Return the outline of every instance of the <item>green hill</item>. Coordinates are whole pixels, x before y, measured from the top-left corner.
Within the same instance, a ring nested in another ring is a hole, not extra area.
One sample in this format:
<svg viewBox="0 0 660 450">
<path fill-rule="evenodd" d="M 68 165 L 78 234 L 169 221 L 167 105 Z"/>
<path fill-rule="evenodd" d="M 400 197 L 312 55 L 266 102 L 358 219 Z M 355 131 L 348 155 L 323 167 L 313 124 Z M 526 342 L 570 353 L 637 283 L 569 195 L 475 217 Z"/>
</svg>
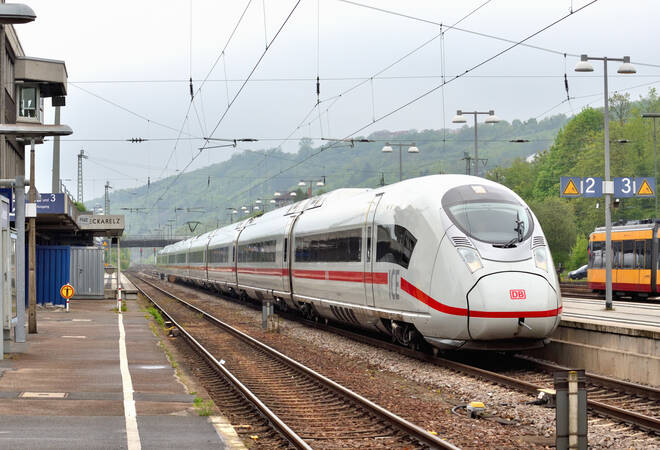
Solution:
<svg viewBox="0 0 660 450">
<path fill-rule="evenodd" d="M 297 189 L 299 180 L 318 179 L 325 176 L 326 184 L 322 189 L 326 191 L 342 187 L 375 187 L 383 181 L 387 184 L 399 181 L 399 156 L 397 147 L 389 154 L 380 152 L 386 141 L 415 143 L 420 150 L 419 154 L 408 154 L 403 147 L 403 178 L 409 178 L 437 173 L 465 173 L 464 151 L 473 156 L 474 142 L 474 129 L 468 125 L 458 130 L 379 131 L 365 137 L 376 142 L 355 143 L 353 147 L 345 143 L 328 143 L 324 147 L 312 147 L 309 140 L 301 140 L 298 153 L 286 153 L 276 149 L 261 151 L 244 151 L 236 154 L 227 161 L 183 174 L 176 181 L 174 176 L 135 189 L 121 190 L 110 193 L 111 211 L 127 213 L 127 234 L 156 234 L 158 229 L 170 233 L 170 223 L 176 235 L 191 235 L 187 222 L 198 221 L 202 223 L 194 232 L 198 233 L 228 222 L 231 214 L 226 208 L 246 206 L 259 198 L 272 198 L 274 191 L 286 192 Z M 568 121 L 565 116 L 559 115 L 537 122 L 534 118 L 527 121 L 502 122 L 492 125 L 479 124 L 479 158 L 487 158 L 487 164 L 480 172 L 499 166 L 508 166 L 518 158 L 524 158 L 549 148 L 559 130 Z M 88 206 L 103 202 L 102 198 L 85 202 Z M 119 208 L 147 208 L 131 212 Z M 511 140 L 524 140 L 529 142 L 512 143 Z M 306 194 L 300 191 L 297 199 Z M 314 186 L 314 194 L 320 188 Z"/>
</svg>

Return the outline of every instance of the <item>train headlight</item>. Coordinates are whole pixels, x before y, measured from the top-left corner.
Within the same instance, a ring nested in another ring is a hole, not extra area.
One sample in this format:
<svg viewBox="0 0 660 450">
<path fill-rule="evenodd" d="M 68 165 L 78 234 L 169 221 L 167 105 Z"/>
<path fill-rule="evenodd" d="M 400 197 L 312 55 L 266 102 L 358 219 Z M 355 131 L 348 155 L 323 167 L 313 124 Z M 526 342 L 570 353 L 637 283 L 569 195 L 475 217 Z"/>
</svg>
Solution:
<svg viewBox="0 0 660 450">
<path fill-rule="evenodd" d="M 473 249 L 462 247 L 458 247 L 457 249 L 462 258 L 472 273 L 484 267 L 483 266 L 480 258 L 478 253 Z"/>
<path fill-rule="evenodd" d="M 543 247 L 538 247 L 533 250 L 533 254 L 536 267 L 543 270 L 547 272 L 548 270 L 548 262 L 546 249 Z"/>
</svg>

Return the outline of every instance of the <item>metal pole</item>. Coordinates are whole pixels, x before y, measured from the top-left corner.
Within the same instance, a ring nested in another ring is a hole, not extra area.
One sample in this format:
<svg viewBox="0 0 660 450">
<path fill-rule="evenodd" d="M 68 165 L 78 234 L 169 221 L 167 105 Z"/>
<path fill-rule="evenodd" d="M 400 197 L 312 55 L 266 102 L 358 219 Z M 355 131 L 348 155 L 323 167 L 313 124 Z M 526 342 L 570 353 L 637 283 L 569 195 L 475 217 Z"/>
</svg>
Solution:
<svg viewBox="0 0 660 450">
<path fill-rule="evenodd" d="M 17 323 L 15 327 L 14 336 L 15 342 L 20 343 L 26 342 L 25 324 L 25 176 L 16 176 L 15 197 L 16 202 L 15 209 L 15 221 L 17 233 L 16 252 L 16 307 Z"/>
<path fill-rule="evenodd" d="M 477 114 L 475 111 L 474 116 L 474 168 L 475 176 L 479 177 L 479 170 L 478 166 L 479 162 L 478 153 L 478 148 L 477 127 Z"/>
<path fill-rule="evenodd" d="M 656 181 L 656 186 L 653 187 L 657 188 L 657 151 L 656 128 L 656 119 L 654 116 L 653 120 L 653 124 L 654 158 L 654 177 Z M 654 219 L 658 218 L 658 202 L 657 189 L 656 189 L 655 202 L 655 208 Z"/>
<path fill-rule="evenodd" d="M 606 310 L 613 310 L 612 301 L 612 259 L 611 222 L 611 212 L 610 208 L 611 200 L 611 195 L 608 189 L 605 195 L 605 215 L 606 239 Z M 609 107 L 608 90 L 607 67 L 608 60 L 605 56 L 604 61 L 604 146 L 605 184 L 610 185 L 610 158 L 609 135 Z"/>
<path fill-rule="evenodd" d="M 37 333 L 36 302 L 36 225 L 36 217 L 30 217 L 28 222 L 29 226 L 29 265 L 28 282 L 29 286 L 28 297 L 28 330 L 30 334 Z M 33 204 L 36 202 L 35 164 L 35 141 L 33 137 L 31 140 L 30 161 L 30 181 L 29 202 Z"/>
<path fill-rule="evenodd" d="M 60 137 L 55 135 L 53 143 L 53 156 L 52 179 L 52 193 L 58 193 L 61 191 L 60 186 L 61 186 L 60 177 Z M 56 105 L 55 110 L 55 116 L 54 121 L 55 125 L 60 125 L 60 107 Z"/>
<path fill-rule="evenodd" d="M 399 154 L 400 158 L 399 159 L 400 165 L 399 169 L 400 177 L 400 181 L 402 181 L 402 145 L 400 144 L 398 144 L 399 150 Z"/>
</svg>

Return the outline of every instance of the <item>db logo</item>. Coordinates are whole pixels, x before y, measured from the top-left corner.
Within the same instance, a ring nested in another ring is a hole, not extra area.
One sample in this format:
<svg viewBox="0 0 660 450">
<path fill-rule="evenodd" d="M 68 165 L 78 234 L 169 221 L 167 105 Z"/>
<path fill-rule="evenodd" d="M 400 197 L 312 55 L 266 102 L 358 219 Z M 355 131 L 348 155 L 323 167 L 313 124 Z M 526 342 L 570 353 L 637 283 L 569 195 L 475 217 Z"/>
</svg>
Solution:
<svg viewBox="0 0 660 450">
<path fill-rule="evenodd" d="M 511 289 L 509 292 L 511 301 L 512 300 L 521 300 L 526 299 L 526 291 L 523 289 Z"/>
</svg>

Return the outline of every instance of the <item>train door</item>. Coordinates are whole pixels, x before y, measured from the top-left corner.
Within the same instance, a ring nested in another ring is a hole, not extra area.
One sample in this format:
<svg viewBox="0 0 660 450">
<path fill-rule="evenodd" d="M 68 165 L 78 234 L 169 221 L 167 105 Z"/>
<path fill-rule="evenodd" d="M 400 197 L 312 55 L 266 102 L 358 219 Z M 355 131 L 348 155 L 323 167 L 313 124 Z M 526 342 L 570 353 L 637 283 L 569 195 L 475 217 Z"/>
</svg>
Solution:
<svg viewBox="0 0 660 450">
<path fill-rule="evenodd" d="M 647 240 L 635 240 L 634 260 L 635 268 L 638 275 L 638 279 L 637 281 L 639 286 L 638 290 L 644 292 L 652 290 L 651 283 L 651 271 L 647 269 L 646 260 L 646 256 L 650 249 L 647 249 Z"/>
<path fill-rule="evenodd" d="M 363 236 L 364 264 L 364 272 L 365 298 L 367 306 L 375 306 L 374 291 L 374 265 L 376 254 L 375 255 L 376 242 L 375 244 L 376 228 L 375 217 L 377 208 L 381 200 L 383 193 L 378 193 L 372 200 L 369 206 L 364 227 Z"/>
<path fill-rule="evenodd" d="M 621 262 L 621 257 L 623 245 L 623 241 L 619 240 L 612 240 L 612 283 L 614 291 L 622 291 L 621 284 L 624 280 L 624 275 Z"/>
<path fill-rule="evenodd" d="M 282 260 L 282 271 L 285 275 L 283 278 L 283 286 L 282 288 L 284 292 L 293 293 L 292 287 L 293 253 L 291 249 L 294 248 L 295 243 L 293 241 L 294 238 L 293 231 L 294 226 L 300 214 L 296 215 L 292 215 L 285 229 L 284 238 Z M 293 297 L 291 297 L 291 301 L 293 301 Z"/>
</svg>

